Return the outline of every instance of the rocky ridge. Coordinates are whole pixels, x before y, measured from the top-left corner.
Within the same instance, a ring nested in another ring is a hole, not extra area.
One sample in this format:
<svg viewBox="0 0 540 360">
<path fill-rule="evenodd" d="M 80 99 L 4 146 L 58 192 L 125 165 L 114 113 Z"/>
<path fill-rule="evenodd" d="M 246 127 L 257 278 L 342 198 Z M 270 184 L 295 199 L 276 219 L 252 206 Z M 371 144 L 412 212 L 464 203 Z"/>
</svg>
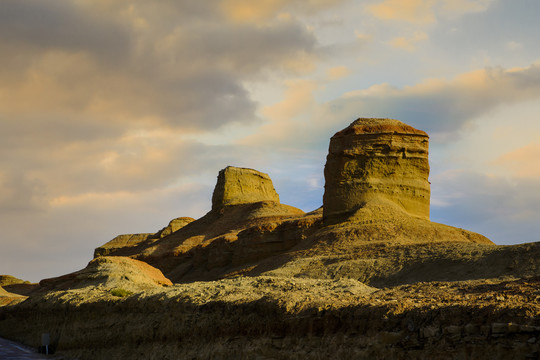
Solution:
<svg viewBox="0 0 540 360">
<path fill-rule="evenodd" d="M 127 234 L 118 235 L 110 241 L 94 250 L 94 257 L 105 256 L 115 253 L 120 252 L 148 244 L 152 243 L 162 238 L 175 232 L 191 222 L 195 219 L 188 217 L 180 217 L 171 220 L 167 226 L 155 233 Z"/>
<path fill-rule="evenodd" d="M 212 201 L 212 209 L 200 219 L 178 218 L 156 234 L 121 235 L 95 250 L 95 257 L 85 269 L 57 278 L 44 280 L 25 302 L 0 308 L 0 334 L 36 346 L 41 332 L 53 333 L 59 352 L 79 359 L 138 358 L 265 358 L 310 359 L 333 358 L 460 359 L 531 358 L 538 357 L 540 332 L 540 243 L 498 246 L 480 234 L 429 221 L 428 135 L 394 119 L 359 119 L 332 137 L 325 169 L 326 185 L 322 208 L 308 213 L 281 203 L 268 175 L 251 169 L 228 167 L 219 173 Z"/>
</svg>

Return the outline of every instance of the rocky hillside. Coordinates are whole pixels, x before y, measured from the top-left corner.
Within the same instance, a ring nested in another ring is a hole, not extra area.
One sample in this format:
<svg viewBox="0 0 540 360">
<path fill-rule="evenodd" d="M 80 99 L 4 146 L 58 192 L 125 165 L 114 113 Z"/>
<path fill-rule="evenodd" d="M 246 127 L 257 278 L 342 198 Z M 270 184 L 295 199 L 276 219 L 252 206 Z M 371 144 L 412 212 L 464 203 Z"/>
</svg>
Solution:
<svg viewBox="0 0 540 360">
<path fill-rule="evenodd" d="M 322 208 L 308 213 L 281 203 L 269 176 L 252 169 L 228 167 L 219 172 L 210 211 L 198 220 L 181 216 L 156 233 L 120 235 L 96 249 L 95 258 L 82 270 L 33 285 L 0 310 L 0 335 L 38 346 L 41 333 L 50 333 L 60 353 L 79 359 L 106 359 L 117 358 L 150 359 L 234 358 L 287 359 L 365 358 L 374 359 L 459 359 L 538 358 L 540 333 L 540 243 L 498 247 L 481 234 L 429 221 L 428 134 L 393 119 L 359 119 L 332 137 L 325 169 L 325 190 Z M 1 291 L 0 299 L 8 297 Z"/>
</svg>

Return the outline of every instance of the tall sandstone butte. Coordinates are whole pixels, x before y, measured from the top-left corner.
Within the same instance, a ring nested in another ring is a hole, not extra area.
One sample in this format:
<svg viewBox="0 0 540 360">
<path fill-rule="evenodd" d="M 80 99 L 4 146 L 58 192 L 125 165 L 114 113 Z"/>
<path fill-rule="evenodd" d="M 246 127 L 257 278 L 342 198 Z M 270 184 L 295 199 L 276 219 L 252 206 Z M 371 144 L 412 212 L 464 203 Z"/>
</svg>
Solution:
<svg viewBox="0 0 540 360">
<path fill-rule="evenodd" d="M 279 202 L 279 196 L 274 188 L 272 181 L 267 174 L 252 169 L 229 166 L 219 172 L 217 181 L 212 198 L 212 209 L 216 210 L 229 205 L 235 205 L 251 203 L 263 201 L 268 201 Z"/>
<path fill-rule="evenodd" d="M 429 220 L 430 193 L 428 153 L 428 136 L 425 132 L 393 119 L 359 118 L 344 129 L 336 133 L 330 140 L 329 151 L 324 171 L 325 179 L 325 191 L 323 199 L 323 216 L 325 220 L 350 214 L 372 201 L 391 201 L 410 214 Z"/>
</svg>

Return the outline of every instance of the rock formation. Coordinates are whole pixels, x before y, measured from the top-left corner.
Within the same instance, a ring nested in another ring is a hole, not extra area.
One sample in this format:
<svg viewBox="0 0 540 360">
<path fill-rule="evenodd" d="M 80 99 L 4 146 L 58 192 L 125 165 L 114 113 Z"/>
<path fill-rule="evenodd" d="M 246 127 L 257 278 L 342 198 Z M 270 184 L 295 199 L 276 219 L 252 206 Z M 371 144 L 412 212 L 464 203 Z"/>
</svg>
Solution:
<svg viewBox="0 0 540 360">
<path fill-rule="evenodd" d="M 429 192 L 428 135 L 423 132 L 393 119 L 359 119 L 332 137 L 325 172 L 326 179 L 323 209 L 306 214 L 301 210 L 279 203 L 279 198 L 268 175 L 252 169 L 228 167 L 219 172 L 212 199 L 212 210 L 202 217 L 170 233 L 164 230 L 153 235 L 143 234 L 118 237 L 96 250 L 95 256 L 114 255 L 128 256 L 145 261 L 159 269 L 174 282 L 201 280 L 212 280 L 238 273 L 258 275 L 266 271 L 286 272 L 287 276 L 309 274 L 325 275 L 316 269 L 318 261 L 305 263 L 306 258 L 320 257 L 328 254 L 355 253 L 354 265 L 349 260 L 341 259 L 338 268 L 347 269 L 342 275 L 362 273 L 367 263 L 362 254 L 371 252 L 374 243 L 385 243 L 392 246 L 413 245 L 453 242 L 493 245 L 490 240 L 479 234 L 429 221 Z M 389 259 L 357 276 L 367 282 L 394 265 L 394 259 Z M 293 249 L 306 247 L 311 249 L 311 255 Z M 404 273 L 415 262 L 399 265 Z M 254 261 L 264 262 L 264 266 L 252 267 Z"/>
<path fill-rule="evenodd" d="M 30 282 L 22 280 L 10 275 L 0 275 L 0 286 L 7 286 L 21 284 L 27 284 Z"/>
<path fill-rule="evenodd" d="M 498 246 L 480 234 L 429 221 L 428 139 L 425 133 L 392 119 L 359 119 L 332 138 L 325 171 L 324 207 L 308 213 L 281 203 L 268 175 L 253 170 L 229 167 L 220 171 L 212 200 L 212 209 L 200 219 L 177 218 L 155 234 L 121 235 L 96 250 L 96 257 L 82 270 L 56 278 L 42 280 L 29 297 L 5 293 L 1 287 L 21 286 L 19 279 L 0 277 L 0 335 L 38 347 L 41 333 L 49 331 L 62 355 L 80 359 L 146 358 L 300 358 L 304 359 L 411 358 L 417 359 L 468 358 L 480 359 L 537 358 L 540 350 L 540 243 Z"/>
<path fill-rule="evenodd" d="M 25 296 L 7 291 L 1 286 L 0 287 L 0 307 L 9 305 L 13 305 L 21 302 L 25 300 L 27 296 Z"/>
<path fill-rule="evenodd" d="M 26 296 L 36 289 L 39 285 L 15 277 L 10 275 L 0 275 L 0 286 L 10 293 Z"/>
<path fill-rule="evenodd" d="M 279 197 L 273 186 L 271 179 L 267 174 L 252 169 L 229 166 L 219 172 L 217 183 L 214 190 L 212 198 L 212 209 L 215 210 L 230 205 L 235 205 L 265 201 L 279 202 Z"/>
<path fill-rule="evenodd" d="M 159 286 L 168 286 L 172 285 L 171 281 L 163 276 L 161 271 L 144 262 L 124 257 L 109 256 L 111 257 L 101 257 L 94 259 L 82 270 L 55 278 L 45 279 L 40 282 L 41 291 L 63 290 L 68 289 L 101 286 L 108 289 L 119 288 L 130 291 L 136 291 L 147 290 Z"/>
<path fill-rule="evenodd" d="M 323 199 L 324 218 L 327 219 L 345 216 L 373 201 L 393 202 L 411 215 L 429 219 L 430 191 L 428 153 L 428 135 L 424 132 L 416 129 L 397 120 L 387 119 L 359 118 L 346 128 L 336 133 L 331 139 L 324 173 L 325 177 L 325 191 Z"/>
<path fill-rule="evenodd" d="M 167 226 L 155 233 L 123 234 L 117 236 L 103 245 L 95 249 L 94 253 L 94 257 L 113 255 L 124 255 L 135 249 L 135 248 L 144 244 L 152 243 L 175 232 L 188 224 L 194 221 L 194 219 L 189 217 L 181 217 L 171 220 Z"/>
<path fill-rule="evenodd" d="M 170 221 L 168 225 L 157 233 L 156 232 L 156 237 L 162 238 L 171 234 L 177 231 L 195 220 L 196 219 L 194 219 L 190 217 L 180 217 L 174 219 Z"/>
<path fill-rule="evenodd" d="M 158 268 L 172 281 L 211 279 L 221 274 L 221 268 L 241 265 L 283 252 L 297 244 L 298 240 L 306 237 L 305 233 L 317 219 L 312 217 L 303 218 L 305 214 L 301 209 L 279 203 L 279 198 L 268 175 L 252 169 L 233 167 L 229 166 L 219 172 L 213 195 L 212 210 L 200 219 L 194 221 L 190 218 L 179 218 L 172 221 L 168 227 L 155 234 L 120 235 L 95 250 L 94 257 L 105 256 L 128 256 L 145 261 Z"/>
</svg>

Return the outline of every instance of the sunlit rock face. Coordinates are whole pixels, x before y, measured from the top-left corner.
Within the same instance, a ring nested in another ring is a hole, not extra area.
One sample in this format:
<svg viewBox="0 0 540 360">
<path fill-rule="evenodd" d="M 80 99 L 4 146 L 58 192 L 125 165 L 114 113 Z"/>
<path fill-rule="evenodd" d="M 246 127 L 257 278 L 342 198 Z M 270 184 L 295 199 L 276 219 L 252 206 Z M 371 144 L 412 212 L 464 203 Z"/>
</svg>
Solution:
<svg viewBox="0 0 540 360">
<path fill-rule="evenodd" d="M 411 215 L 429 219 L 430 193 L 428 153 L 428 136 L 425 132 L 393 119 L 360 118 L 344 129 L 338 132 L 331 138 L 324 172 L 325 178 L 325 191 L 323 199 L 323 216 L 325 220 L 345 216 L 364 206 L 371 201 L 389 201 L 397 205 Z"/>
<path fill-rule="evenodd" d="M 272 181 L 267 174 L 252 169 L 229 166 L 219 172 L 216 186 L 213 193 L 212 202 L 212 209 L 216 210 L 229 205 L 235 205 L 266 201 L 279 202 L 279 196 L 274 188 Z"/>
</svg>

